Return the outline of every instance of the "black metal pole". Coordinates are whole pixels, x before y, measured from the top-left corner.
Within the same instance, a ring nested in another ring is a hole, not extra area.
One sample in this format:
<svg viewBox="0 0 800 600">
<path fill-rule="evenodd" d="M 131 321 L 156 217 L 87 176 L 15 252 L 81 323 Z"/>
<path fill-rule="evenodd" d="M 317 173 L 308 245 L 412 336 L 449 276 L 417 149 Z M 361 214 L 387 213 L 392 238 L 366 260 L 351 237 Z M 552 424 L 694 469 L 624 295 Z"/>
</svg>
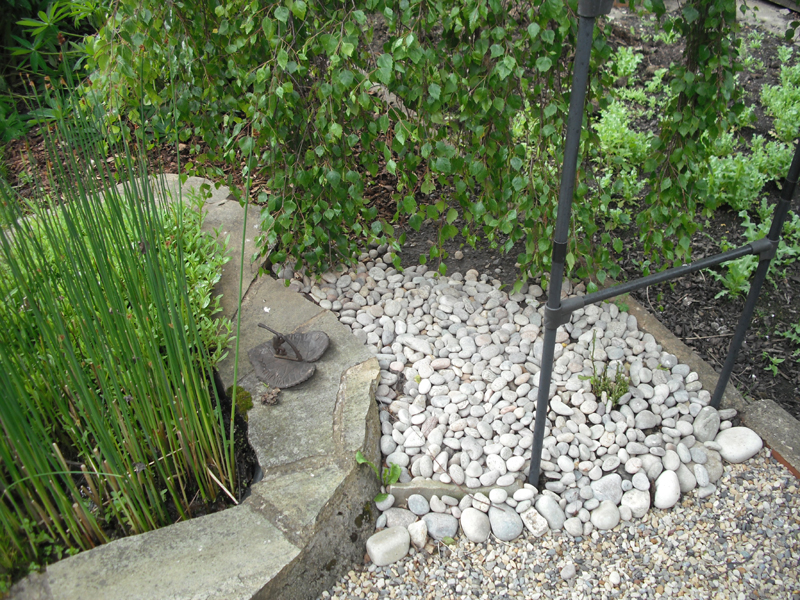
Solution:
<svg viewBox="0 0 800 600">
<path fill-rule="evenodd" d="M 571 211 L 586 92 L 595 18 L 610 11 L 613 0 L 580 0 L 578 10 L 579 17 L 576 52 L 573 69 L 573 78 L 569 109 L 563 166 L 555 231 L 549 285 L 548 301 L 545 310 L 545 332 L 534 426 L 534 433 L 528 482 L 537 487 L 541 463 L 541 456 L 549 398 L 549 391 L 552 373 L 555 340 L 558 323 L 551 318 L 551 313 L 558 311 L 561 305 L 560 298 L 567 247 Z"/>
<path fill-rule="evenodd" d="M 767 237 L 772 243 L 772 250 L 762 254 L 747 297 L 743 311 L 731 342 L 726 360 L 720 373 L 718 382 L 710 403 L 712 407 L 719 408 L 721 400 L 730 377 L 745 336 L 750 324 L 760 292 L 762 286 L 766 278 L 770 264 L 778 245 L 782 229 L 790 207 L 800 173 L 800 142 L 798 140 L 793 160 L 788 173 L 781 197 L 774 210 L 771 226 Z"/>
</svg>

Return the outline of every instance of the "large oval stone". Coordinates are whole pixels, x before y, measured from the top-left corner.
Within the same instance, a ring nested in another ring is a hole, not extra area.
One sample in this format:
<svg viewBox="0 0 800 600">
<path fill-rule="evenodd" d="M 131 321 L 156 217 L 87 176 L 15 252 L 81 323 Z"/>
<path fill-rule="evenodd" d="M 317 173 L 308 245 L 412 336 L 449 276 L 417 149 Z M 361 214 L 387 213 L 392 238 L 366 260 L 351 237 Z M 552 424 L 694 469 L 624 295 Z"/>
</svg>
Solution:
<svg viewBox="0 0 800 600">
<path fill-rule="evenodd" d="M 719 453 L 727 461 L 733 463 L 741 463 L 757 454 L 763 448 L 763 443 L 760 437 L 752 430 L 746 427 L 734 427 L 721 431 L 716 437 L 715 442 L 721 446 Z"/>
<path fill-rule="evenodd" d="M 372 562 L 378 566 L 385 566 L 393 563 L 405 557 L 410 547 L 411 540 L 408 530 L 404 527 L 400 526 L 396 526 L 377 532 L 368 539 L 366 545 L 367 551 Z"/>
</svg>

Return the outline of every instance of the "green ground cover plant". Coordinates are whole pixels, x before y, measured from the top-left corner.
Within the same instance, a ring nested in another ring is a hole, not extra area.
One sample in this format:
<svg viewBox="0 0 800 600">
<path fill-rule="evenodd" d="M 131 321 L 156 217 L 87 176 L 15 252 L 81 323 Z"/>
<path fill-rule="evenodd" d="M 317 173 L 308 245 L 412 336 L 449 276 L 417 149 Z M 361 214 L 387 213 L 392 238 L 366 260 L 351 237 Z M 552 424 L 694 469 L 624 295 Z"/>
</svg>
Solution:
<svg viewBox="0 0 800 600">
<path fill-rule="evenodd" d="M 5 581 L 78 550 L 87 549 L 118 536 L 146 531 L 184 518 L 235 489 L 236 476 L 227 424 L 233 415 L 225 415 L 214 390 L 212 368 L 226 353 L 231 327 L 227 320 L 213 321 L 220 300 L 211 293 L 224 262 L 221 242 L 200 230 L 203 218 L 199 198 L 162 203 L 167 191 L 147 174 L 145 165 L 122 148 L 128 178 L 121 188 L 116 187 L 86 123 L 77 128 L 61 121 L 59 133 L 51 139 L 52 167 L 49 198 L 22 199 L 0 178 L 0 324 L 0 422 L 4 431 L 0 439 L 0 567 Z"/>
<path fill-rule="evenodd" d="M 781 67 L 781 84 L 777 86 L 766 85 L 762 88 L 761 99 L 766 109 L 774 118 L 774 128 L 778 138 L 787 143 L 794 143 L 800 133 L 800 64 L 789 65 L 788 61 L 792 54 L 791 49 L 783 53 L 788 60 Z"/>
<path fill-rule="evenodd" d="M 750 280 L 758 264 L 758 257 L 750 255 L 725 264 L 720 272 L 713 270 L 708 271 L 712 276 L 723 284 L 724 288 L 717 297 L 729 294 L 733 296 L 746 295 L 750 288 Z M 790 211 L 785 222 L 776 254 L 772 261 L 768 275 L 768 280 L 774 280 L 785 267 L 797 261 L 800 256 L 800 217 L 794 211 Z M 755 207 L 755 214 L 751 216 L 747 210 L 742 210 L 739 214 L 743 221 L 745 242 L 749 243 L 766 236 L 771 223 L 774 206 L 763 200 Z M 720 244 L 723 251 L 736 247 L 724 238 Z"/>
</svg>

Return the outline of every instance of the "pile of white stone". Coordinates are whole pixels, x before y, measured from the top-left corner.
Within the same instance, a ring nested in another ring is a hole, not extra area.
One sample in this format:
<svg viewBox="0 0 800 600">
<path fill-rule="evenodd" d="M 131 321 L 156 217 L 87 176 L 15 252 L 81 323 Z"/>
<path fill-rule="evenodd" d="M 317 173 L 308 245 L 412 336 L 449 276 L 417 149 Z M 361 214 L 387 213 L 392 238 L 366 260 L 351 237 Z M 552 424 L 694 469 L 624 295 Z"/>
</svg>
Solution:
<svg viewBox="0 0 800 600">
<path fill-rule="evenodd" d="M 490 531 L 501 540 L 515 539 L 526 527 L 535 535 L 562 528 L 575 537 L 613 528 L 620 522 L 642 517 L 653 506 L 664 510 L 676 504 L 682 494 L 694 491 L 700 498 L 713 494 L 722 472 L 722 459 L 741 463 L 762 448 L 762 441 L 751 429 L 731 426 L 735 410 L 715 410 L 695 371 L 664 351 L 652 336 L 639 330 L 637 319 L 612 303 L 578 309 L 558 332 L 542 461 L 545 489 L 519 484 L 527 478 L 542 350 L 544 294 L 537 284 L 510 296 L 475 271 L 440 278 L 422 266 L 398 272 L 373 249 L 354 270 L 342 275 L 327 274 L 320 283 L 304 288 L 324 307 L 335 311 L 357 336 L 374 349 L 383 371 L 377 397 L 381 405 L 382 436 L 380 444 L 386 463 L 402 467 L 401 483 L 430 479 L 452 485 L 437 496 L 411 495 L 405 507 L 393 506 L 393 495 L 380 504 L 379 532 L 368 542 L 368 550 L 375 564 L 389 564 L 405 555 L 411 542 L 420 547 L 429 536 L 436 539 L 456 536 L 459 527 L 471 541 L 485 541 Z M 617 401 L 592 393 L 592 378 L 604 372 L 630 378 L 629 389 Z M 582 288 L 565 283 L 563 294 L 582 293 Z M 491 488 L 487 495 L 470 491 Z M 299 292 L 303 283 L 291 283 Z"/>
</svg>

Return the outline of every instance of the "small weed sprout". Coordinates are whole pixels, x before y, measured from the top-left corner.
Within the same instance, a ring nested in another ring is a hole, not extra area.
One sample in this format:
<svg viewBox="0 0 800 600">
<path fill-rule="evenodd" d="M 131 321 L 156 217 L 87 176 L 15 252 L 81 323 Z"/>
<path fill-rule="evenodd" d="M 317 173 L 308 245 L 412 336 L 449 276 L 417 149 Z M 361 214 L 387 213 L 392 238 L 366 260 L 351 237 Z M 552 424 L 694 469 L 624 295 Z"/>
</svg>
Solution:
<svg viewBox="0 0 800 600">
<path fill-rule="evenodd" d="M 593 335 L 591 351 L 592 363 L 592 376 L 579 376 L 580 379 L 590 381 L 592 392 L 599 401 L 608 402 L 610 399 L 612 407 L 617 407 L 620 399 L 628 390 L 631 381 L 624 371 L 624 364 L 620 361 L 612 361 L 612 363 L 603 365 L 601 369 L 597 369 L 597 361 L 593 360 L 595 354 L 596 342 L 596 331 Z M 609 374 L 610 366 L 618 364 L 613 370 Z"/>
<path fill-rule="evenodd" d="M 765 367 L 765 370 L 769 372 L 774 376 L 778 375 L 779 371 L 778 367 L 785 361 L 785 358 L 780 358 L 770 355 L 766 350 L 762 354 L 762 358 L 768 363 Z"/>
<path fill-rule="evenodd" d="M 793 47 L 789 46 L 779 46 L 777 49 L 777 53 L 779 61 L 783 64 L 787 64 L 791 59 L 794 51 Z"/>
<path fill-rule="evenodd" d="M 384 467 L 380 473 L 377 466 L 363 456 L 363 454 L 360 450 L 356 452 L 356 462 L 359 464 L 367 464 L 375 472 L 376 476 L 383 487 L 387 487 L 398 482 L 402 471 L 398 465 L 392 464 L 388 467 Z M 388 493 L 378 493 L 373 500 L 377 503 L 384 501 L 388 498 Z"/>
<path fill-rule="evenodd" d="M 800 321 L 799 321 L 789 326 L 788 330 L 782 331 L 778 331 L 777 334 L 793 342 L 799 348 L 792 353 L 793 358 L 800 360 Z"/>
</svg>

